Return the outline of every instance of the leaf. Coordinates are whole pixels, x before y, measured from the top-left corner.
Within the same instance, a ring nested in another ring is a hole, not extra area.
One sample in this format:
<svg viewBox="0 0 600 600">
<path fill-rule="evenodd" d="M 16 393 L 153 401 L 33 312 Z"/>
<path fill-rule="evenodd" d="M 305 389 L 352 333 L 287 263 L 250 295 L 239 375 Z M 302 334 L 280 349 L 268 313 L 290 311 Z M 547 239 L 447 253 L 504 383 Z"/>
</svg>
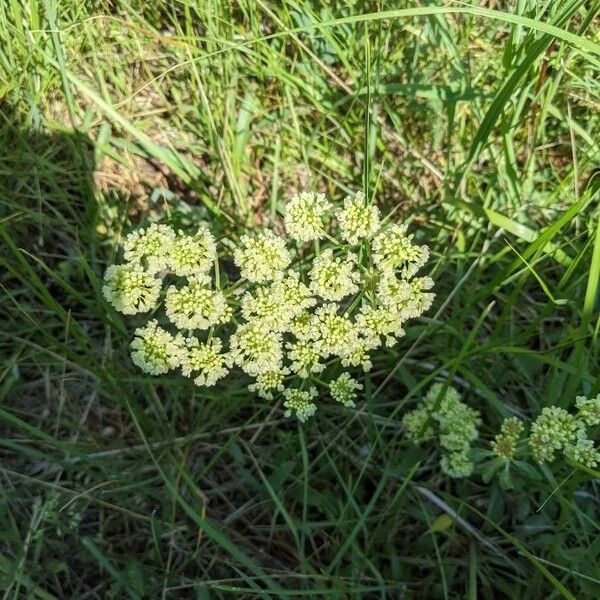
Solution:
<svg viewBox="0 0 600 600">
<path fill-rule="evenodd" d="M 482 473 L 481 475 L 482 479 L 485 483 L 489 483 L 492 479 L 497 471 L 502 467 L 503 460 L 497 457 L 487 462 L 482 466 Z"/>
<path fill-rule="evenodd" d="M 454 519 L 447 514 L 443 513 L 437 517 L 431 525 L 429 529 L 430 532 L 443 532 L 454 524 Z"/>
<path fill-rule="evenodd" d="M 514 484 L 511 478 L 510 473 L 510 464 L 508 461 L 505 465 L 504 469 L 500 472 L 499 477 L 499 483 L 503 490 L 509 490 L 514 489 Z"/>
</svg>

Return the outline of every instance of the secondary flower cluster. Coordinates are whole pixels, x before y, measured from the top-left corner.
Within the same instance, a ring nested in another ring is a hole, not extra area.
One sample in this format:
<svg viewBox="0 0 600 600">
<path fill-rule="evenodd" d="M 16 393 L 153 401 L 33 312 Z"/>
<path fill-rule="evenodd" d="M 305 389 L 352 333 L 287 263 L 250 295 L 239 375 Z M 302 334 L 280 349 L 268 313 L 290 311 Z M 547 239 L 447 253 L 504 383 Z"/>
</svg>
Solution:
<svg viewBox="0 0 600 600">
<path fill-rule="evenodd" d="M 500 431 L 495 437 L 491 444 L 492 451 L 499 457 L 509 460 L 514 458 L 517 452 L 517 448 L 522 434 L 524 430 L 524 425 L 522 421 L 516 417 L 510 417 L 505 419 L 502 423 Z"/>
<path fill-rule="evenodd" d="M 404 225 L 392 224 L 382 226 L 378 208 L 368 202 L 361 192 L 346 198 L 337 211 L 323 194 L 305 192 L 294 196 L 286 205 L 284 219 L 287 240 L 268 229 L 243 235 L 230 253 L 232 240 L 217 241 L 205 225 L 192 235 L 176 232 L 169 225 L 155 224 L 129 234 L 124 244 L 124 264 L 110 266 L 105 273 L 104 296 L 118 311 L 128 315 L 152 312 L 152 319 L 136 329 L 131 347 L 133 362 L 148 374 L 159 375 L 177 369 L 200 386 L 211 386 L 237 368 L 253 379 L 249 389 L 267 400 L 281 393 L 286 414 L 304 421 L 316 412 L 317 388 L 326 389 L 331 398 L 345 407 L 352 407 L 362 386 L 344 370 L 359 367 L 366 371 L 372 367 L 371 353 L 383 344 L 392 345 L 404 334 L 403 324 L 427 310 L 434 299 L 432 278 L 415 276 L 429 258 L 428 247 L 416 244 Z"/>
<path fill-rule="evenodd" d="M 554 406 L 543 408 L 542 412 L 532 423 L 528 441 L 534 459 L 541 463 L 552 463 L 555 459 L 558 451 L 566 458 L 573 460 L 593 469 L 600 463 L 600 451 L 595 445 L 593 440 L 588 438 L 588 428 L 600 425 L 600 394 L 593 398 L 582 396 L 576 397 L 576 413 L 570 413 L 564 409 Z"/>
<path fill-rule="evenodd" d="M 421 443 L 437 439 L 443 450 L 441 465 L 442 471 L 448 475 L 455 478 L 467 477 L 472 473 L 474 465 L 471 455 L 471 443 L 478 438 L 478 426 L 481 422 L 479 412 L 471 408 L 461 401 L 460 395 L 454 388 L 437 382 L 429 390 L 418 407 L 404 415 L 403 422 L 408 438 L 417 443 Z"/>
</svg>

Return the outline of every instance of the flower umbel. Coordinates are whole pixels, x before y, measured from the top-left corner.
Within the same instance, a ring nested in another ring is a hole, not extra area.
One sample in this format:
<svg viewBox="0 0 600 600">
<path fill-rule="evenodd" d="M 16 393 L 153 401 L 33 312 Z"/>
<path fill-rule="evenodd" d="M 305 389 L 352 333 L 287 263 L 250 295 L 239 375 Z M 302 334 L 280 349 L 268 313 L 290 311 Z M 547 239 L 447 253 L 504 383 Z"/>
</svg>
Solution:
<svg viewBox="0 0 600 600">
<path fill-rule="evenodd" d="M 436 294 L 427 291 L 433 287 L 433 280 L 429 277 L 415 277 L 409 281 L 404 279 L 399 279 L 392 273 L 385 273 L 381 279 L 377 288 L 378 296 L 382 305 L 396 312 L 401 320 L 405 321 L 409 319 L 416 318 L 429 309 Z"/>
<path fill-rule="evenodd" d="M 249 375 L 254 377 L 272 371 L 278 371 L 281 367 L 283 355 L 281 334 L 271 331 L 259 322 L 253 321 L 240 326 L 230 338 L 230 349 L 232 360 Z"/>
<path fill-rule="evenodd" d="M 307 378 L 314 373 L 321 373 L 326 366 L 320 362 L 321 356 L 314 342 L 308 338 L 301 338 L 293 343 L 289 343 L 285 346 L 288 350 L 288 357 L 291 362 L 290 369 L 303 378 Z"/>
<path fill-rule="evenodd" d="M 336 379 L 330 382 L 329 387 L 331 396 L 335 401 L 339 402 L 346 407 L 350 408 L 355 406 L 355 401 L 357 396 L 356 391 L 364 389 L 362 388 L 364 387 L 351 377 L 349 373 L 344 372 Z"/>
<path fill-rule="evenodd" d="M 291 257 L 285 245 L 285 241 L 277 236 L 271 230 L 266 230 L 253 237 L 246 235 L 242 236 L 239 247 L 234 251 L 234 264 L 240 268 L 242 277 L 256 283 L 264 283 L 284 277 L 283 270 L 291 263 Z"/>
<path fill-rule="evenodd" d="M 474 466 L 473 460 L 470 456 L 470 452 L 468 447 L 445 454 L 441 459 L 440 464 L 442 471 L 449 476 L 455 478 L 462 478 L 470 476 L 473 472 Z"/>
<path fill-rule="evenodd" d="M 147 373 L 158 375 L 179 367 L 180 373 L 201 386 L 212 386 L 232 372 L 252 380 L 244 383 L 257 396 L 268 400 L 283 397 L 285 413 L 304 421 L 315 413 L 318 396 L 351 408 L 362 386 L 353 371 L 369 371 L 373 365 L 373 351 L 383 344 L 392 347 L 403 334 L 409 320 L 420 316 L 433 302 L 432 279 L 414 276 L 429 255 L 426 248 L 415 245 L 404 227 L 391 225 L 381 234 L 379 208 L 368 202 L 362 191 L 347 197 L 336 212 L 323 193 L 301 192 L 289 200 L 284 211 L 285 240 L 270 229 L 250 232 L 236 240 L 224 238 L 219 243 L 204 223 L 190 232 L 177 231 L 165 224 L 154 224 L 129 234 L 124 244 L 125 264 L 109 266 L 105 274 L 103 296 L 121 312 L 132 315 L 152 311 L 151 320 L 136 330 L 132 346 L 133 362 Z M 456 409 L 455 425 L 445 428 L 430 409 L 426 416 L 427 428 L 432 421 L 448 452 L 463 451 L 462 440 L 473 439 L 472 414 Z M 593 406 L 582 406 L 581 412 L 593 420 Z M 415 411 L 414 421 L 422 419 Z"/>
<path fill-rule="evenodd" d="M 301 242 L 307 242 L 323 238 L 325 234 L 324 223 L 324 218 L 330 208 L 330 204 L 326 199 L 324 194 L 308 192 L 303 192 L 290 199 L 285 208 L 285 213 L 284 222 L 286 230 L 291 239 Z"/>
<path fill-rule="evenodd" d="M 282 368 L 275 371 L 271 371 L 257 375 L 255 383 L 248 386 L 249 391 L 257 393 L 259 397 L 269 400 L 273 400 L 275 393 L 284 391 L 283 381 L 289 373 L 288 368 Z"/>
<path fill-rule="evenodd" d="M 191 236 L 179 234 L 169 247 L 167 264 L 169 269 L 176 275 L 181 276 L 189 276 L 205 274 L 209 272 L 216 258 L 216 245 L 214 237 L 206 227 L 200 227 L 195 235 Z"/>
<path fill-rule="evenodd" d="M 555 458 L 556 451 L 561 450 L 576 443 L 578 437 L 582 436 L 582 427 L 575 417 L 562 408 L 553 406 L 543 408 L 541 413 L 532 424 L 529 439 L 529 443 L 535 460 L 541 463 L 552 462 Z"/>
<path fill-rule="evenodd" d="M 136 264 L 109 265 L 104 277 L 103 295 L 116 309 L 124 314 L 131 315 L 152 310 L 156 305 L 161 291 L 161 281 L 150 272 L 146 271 L 140 266 Z"/>
<path fill-rule="evenodd" d="M 222 292 L 210 289 L 210 278 L 201 275 L 194 277 L 189 277 L 187 285 L 179 289 L 171 285 L 167 290 L 165 302 L 165 311 L 170 320 L 180 329 L 187 330 L 199 329 L 204 330 L 216 324 L 225 322 L 231 317 L 231 310 L 228 306 Z"/>
<path fill-rule="evenodd" d="M 600 452 L 588 435 L 587 428 L 600 424 L 600 396 L 588 399 L 584 396 L 577 396 L 575 404 L 577 413 L 573 414 L 562 408 L 554 406 L 544 407 L 541 413 L 532 423 L 528 441 L 534 459 L 541 463 L 552 463 L 556 458 L 556 453 L 561 453 L 564 457 L 583 464 L 588 467 L 593 468 L 600 462 Z"/>
<path fill-rule="evenodd" d="M 582 464 L 589 468 L 596 468 L 600 462 L 600 452 L 596 447 L 593 441 L 584 436 L 577 438 L 577 439 L 575 444 L 571 444 L 565 447 L 565 456 L 574 461 Z"/>
<path fill-rule="evenodd" d="M 379 209 L 374 205 L 368 205 L 364 193 L 358 192 L 354 197 L 350 196 L 345 198 L 343 208 L 335 213 L 341 232 L 342 238 L 350 244 L 356 245 L 363 239 L 372 237 L 377 231 L 380 225 Z"/>
<path fill-rule="evenodd" d="M 392 309 L 381 306 L 377 307 L 369 304 L 363 304 L 360 309 L 356 319 L 357 324 L 361 332 L 365 337 L 372 338 L 377 345 L 379 345 L 381 337 L 385 338 L 386 343 L 389 347 L 396 342 L 397 338 L 402 336 L 404 332 L 402 328 L 403 320 L 398 312 Z"/>
<path fill-rule="evenodd" d="M 136 329 L 134 338 L 131 344 L 133 362 L 142 370 L 153 375 L 163 374 L 179 366 L 184 355 L 183 344 L 183 339 L 182 335 L 174 336 L 159 326 L 155 319 L 148 322 L 145 326 Z"/>
<path fill-rule="evenodd" d="M 293 413 L 300 422 L 305 422 L 308 418 L 313 416 L 317 408 L 313 401 L 317 396 L 316 388 L 312 387 L 308 390 L 303 390 L 295 388 L 285 389 L 283 393 L 285 399 L 283 405 L 285 409 L 285 416 L 289 418 Z"/>
<path fill-rule="evenodd" d="M 581 422 L 588 426 L 595 426 L 600 424 L 600 393 L 594 398 L 589 399 L 585 396 L 576 396 L 577 419 Z"/>
<path fill-rule="evenodd" d="M 373 241 L 372 249 L 373 251 L 373 260 L 381 269 L 393 271 L 400 269 L 404 277 L 409 278 L 413 276 L 426 262 L 429 256 L 429 251 L 427 246 L 421 246 L 415 245 L 412 241 L 412 235 L 406 235 L 407 229 L 405 225 L 393 225 L 393 226 L 377 235 Z"/>
<path fill-rule="evenodd" d="M 167 225 L 157 224 L 155 223 L 146 228 L 142 228 L 129 234 L 124 244 L 124 257 L 126 261 L 139 263 L 141 265 L 145 264 L 147 272 L 154 273 L 162 270 L 167 266 L 168 258 L 168 254 L 175 237 L 175 233 L 172 228 Z"/>
<path fill-rule="evenodd" d="M 408 439 L 416 443 L 422 443 L 434 437 L 434 430 L 433 428 L 430 414 L 424 406 L 421 406 L 405 414 L 402 419 Z"/>
<path fill-rule="evenodd" d="M 309 288 L 301 282 L 297 274 L 292 274 L 281 280 L 264 287 L 259 287 L 252 293 L 248 292 L 243 296 L 241 304 L 241 314 L 247 320 L 257 320 L 264 324 L 267 328 L 277 332 L 281 332 L 287 329 L 291 321 L 305 310 L 313 306 L 316 302 L 312 297 Z"/>
<path fill-rule="evenodd" d="M 358 291 L 359 274 L 355 271 L 357 258 L 354 254 L 348 253 L 345 258 L 334 257 L 332 249 L 327 249 L 315 258 L 310 274 L 310 287 L 313 292 L 326 300 L 333 301 L 339 301 L 349 295 Z"/>
<path fill-rule="evenodd" d="M 499 457 L 509 460 L 515 457 L 517 446 L 524 428 L 523 422 L 519 419 L 515 417 L 505 418 L 501 426 L 501 429 L 494 439 L 491 444 L 492 451 Z"/>
<path fill-rule="evenodd" d="M 227 375 L 228 370 L 225 366 L 229 358 L 221 353 L 222 347 L 222 341 L 218 338 L 211 338 L 207 343 L 201 343 L 198 339 L 189 337 L 185 342 L 187 351 L 183 356 L 181 362 L 183 376 L 189 376 L 196 372 L 200 373 L 194 379 L 195 385 L 209 387 L 214 385 L 217 381 Z"/>
<path fill-rule="evenodd" d="M 443 472 L 452 477 L 458 478 L 469 476 L 473 470 L 474 465 L 471 457 L 471 443 L 478 438 L 478 427 L 481 422 L 479 412 L 463 403 L 457 391 L 451 386 L 445 386 L 441 383 L 437 383 L 432 386 L 420 405 L 414 410 L 406 414 L 403 419 L 408 438 L 416 442 L 423 442 L 437 437 L 443 450 L 440 466 Z"/>
<path fill-rule="evenodd" d="M 338 314 L 339 306 L 334 303 L 328 303 L 318 308 L 315 313 L 315 317 L 310 334 L 311 339 L 315 341 L 320 353 L 322 357 L 326 358 L 331 355 L 344 356 L 352 352 L 359 339 L 358 330 L 356 326 L 347 316 Z"/>
</svg>

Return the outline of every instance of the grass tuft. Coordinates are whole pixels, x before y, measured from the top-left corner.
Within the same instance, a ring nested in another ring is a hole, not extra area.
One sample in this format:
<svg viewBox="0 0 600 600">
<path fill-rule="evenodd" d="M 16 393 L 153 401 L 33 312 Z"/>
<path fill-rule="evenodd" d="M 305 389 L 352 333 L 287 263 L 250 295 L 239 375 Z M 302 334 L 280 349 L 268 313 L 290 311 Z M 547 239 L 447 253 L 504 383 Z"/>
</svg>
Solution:
<svg viewBox="0 0 600 600">
<path fill-rule="evenodd" d="M 575 395 L 600 393 L 600 345 L 599 74 L 598 2 L 571 0 L 409 5 L 352 0 L 339 6 L 311 1 L 99 1 L 31 0 L 0 3 L 0 587 L 4 598 L 480 598 L 597 598 L 600 594 L 597 470 L 565 466 L 515 471 L 511 487 L 477 473 L 462 481 L 441 474 L 437 448 L 419 449 L 404 437 L 401 420 L 434 381 L 448 381 L 482 414 L 482 445 L 486 447 L 507 415 L 532 420 L 545 405 L 573 406 Z M 258 401 L 240 382 L 203 391 L 181 378 L 141 376 L 128 359 L 131 331 L 101 297 L 101 278 L 125 233 L 163 218 L 182 228 L 206 221 L 221 235 L 237 236 L 250 227 L 278 225 L 285 200 L 301 189 L 321 190 L 336 200 L 363 187 L 392 218 L 407 221 L 432 248 L 431 269 L 438 295 L 433 311 L 407 329 L 403 344 L 378 354 L 357 411 L 326 405 L 304 426 L 284 419 L 280 405 Z"/>
</svg>

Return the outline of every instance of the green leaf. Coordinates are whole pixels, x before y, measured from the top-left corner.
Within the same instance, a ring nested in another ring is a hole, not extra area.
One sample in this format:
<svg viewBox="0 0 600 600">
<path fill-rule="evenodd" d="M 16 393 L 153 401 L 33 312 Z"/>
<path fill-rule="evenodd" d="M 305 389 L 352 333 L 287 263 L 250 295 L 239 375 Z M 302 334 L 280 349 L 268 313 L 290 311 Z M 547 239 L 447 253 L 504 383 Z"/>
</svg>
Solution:
<svg viewBox="0 0 600 600">
<path fill-rule="evenodd" d="M 443 532 L 454 524 L 454 519 L 447 514 L 443 513 L 437 517 L 431 525 L 429 529 L 430 532 Z"/>
</svg>

